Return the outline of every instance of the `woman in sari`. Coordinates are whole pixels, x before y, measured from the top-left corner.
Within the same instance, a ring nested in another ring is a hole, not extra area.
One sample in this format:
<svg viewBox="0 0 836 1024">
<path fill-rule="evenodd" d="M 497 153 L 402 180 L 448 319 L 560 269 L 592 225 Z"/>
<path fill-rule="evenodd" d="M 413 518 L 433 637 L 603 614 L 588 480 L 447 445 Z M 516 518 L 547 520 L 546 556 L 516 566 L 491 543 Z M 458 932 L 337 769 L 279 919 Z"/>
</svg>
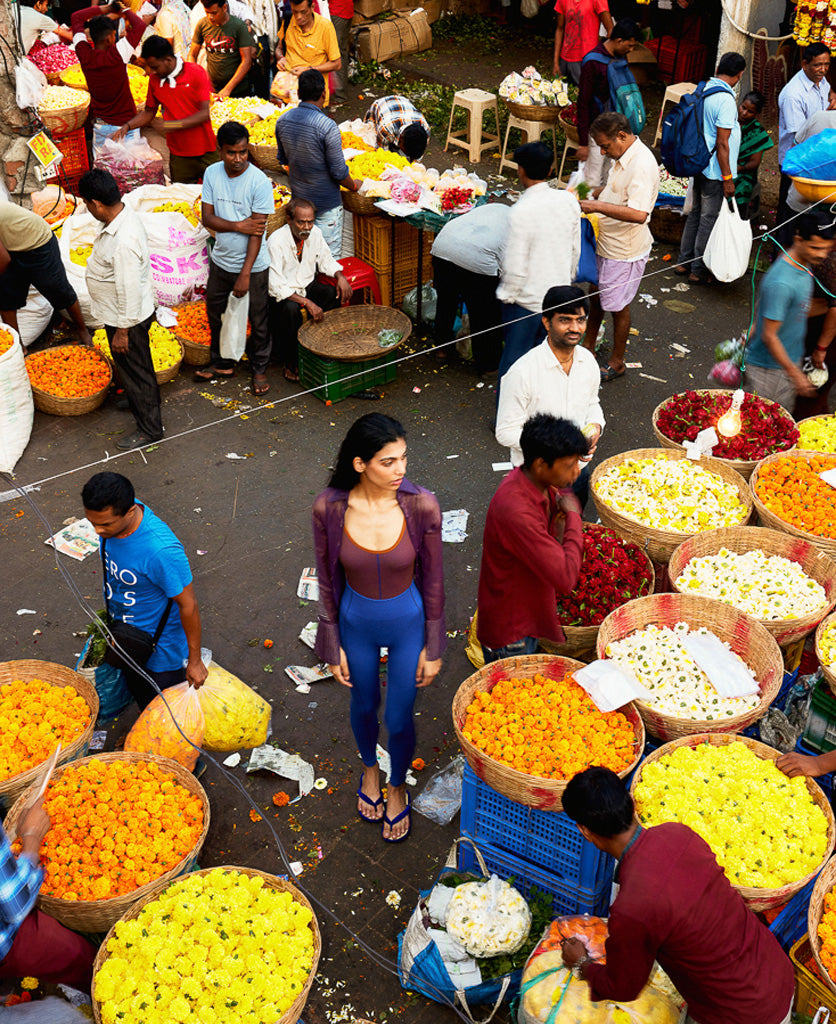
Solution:
<svg viewBox="0 0 836 1024">
<path fill-rule="evenodd" d="M 766 130 L 757 119 L 764 106 L 764 98 L 758 91 L 752 91 L 744 97 L 739 107 L 739 120 L 741 127 L 741 137 L 736 182 L 735 198 L 742 218 L 752 220 L 760 210 L 760 186 L 758 180 L 758 174 L 764 152 L 773 147 L 774 143 Z"/>
</svg>

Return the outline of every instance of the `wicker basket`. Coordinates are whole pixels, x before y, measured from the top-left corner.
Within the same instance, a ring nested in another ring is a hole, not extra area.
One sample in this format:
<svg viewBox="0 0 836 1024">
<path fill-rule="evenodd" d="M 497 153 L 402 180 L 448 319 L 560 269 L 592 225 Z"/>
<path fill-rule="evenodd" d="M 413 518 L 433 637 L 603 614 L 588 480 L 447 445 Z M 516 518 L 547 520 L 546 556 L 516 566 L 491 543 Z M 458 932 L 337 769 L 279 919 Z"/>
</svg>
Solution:
<svg viewBox="0 0 836 1024">
<path fill-rule="evenodd" d="M 649 225 L 654 241 L 663 242 L 673 245 L 680 245 L 687 217 L 680 210 L 663 207 L 655 207 L 651 213 Z"/>
<path fill-rule="evenodd" d="M 758 621 L 728 605 L 699 596 L 676 594 L 657 594 L 628 602 L 608 616 L 600 627 L 597 645 L 598 658 L 604 658 L 607 644 L 620 640 L 649 625 L 672 626 L 681 621 L 695 627 L 705 627 L 730 646 L 754 672 L 760 691 L 759 705 L 742 714 L 718 721 L 676 718 L 662 713 L 638 699 L 635 703 L 650 734 L 665 741 L 704 732 L 738 733 L 762 718 L 780 690 L 783 679 L 783 660 L 777 642 Z"/>
<path fill-rule="evenodd" d="M 548 653 L 568 658 L 574 658 L 586 661 L 595 659 L 596 643 L 600 624 L 595 626 L 579 626 L 563 625 L 562 628 L 566 638 L 566 643 L 560 644 L 541 638 L 539 642 L 542 649 Z M 648 594 L 653 594 L 655 586 L 655 573 L 652 562 L 642 550 L 641 554 L 647 562 L 647 576 L 649 584 Z M 590 533 L 599 532 L 606 528 L 599 524 L 583 523 L 583 531 Z"/>
<path fill-rule="evenodd" d="M 276 173 L 283 173 L 284 167 L 278 159 L 277 154 L 277 147 L 275 143 L 263 144 L 258 144 L 251 142 L 249 144 L 249 152 L 254 159 L 257 165 L 262 171 Z"/>
<path fill-rule="evenodd" d="M 342 203 L 344 208 L 354 214 L 363 215 L 380 215 L 381 211 L 377 208 L 376 203 L 385 197 L 360 195 L 355 192 L 343 189 L 341 192 Z"/>
<path fill-rule="evenodd" d="M 284 226 L 287 222 L 287 204 L 284 204 L 273 213 L 268 215 L 266 224 L 265 235 L 268 237 L 277 230 Z"/>
<path fill-rule="evenodd" d="M 821 941 L 818 934 L 818 928 L 824 912 L 824 905 L 825 897 L 829 894 L 836 884 L 836 858 L 832 858 L 824 867 L 815 883 L 808 908 L 808 937 L 815 961 L 822 979 L 832 992 L 836 993 L 836 982 L 825 967 L 821 959 Z"/>
<path fill-rule="evenodd" d="M 660 431 L 657 425 L 659 415 L 667 404 L 679 396 L 673 395 L 659 404 L 655 409 L 652 416 L 652 426 L 655 437 L 662 447 L 678 451 L 684 451 L 684 446 L 670 439 Z M 717 457 L 717 459 L 738 472 L 745 480 L 749 480 L 759 460 L 739 460 Z M 696 389 L 696 394 L 702 396 L 709 396 L 728 395 L 731 400 L 733 391 L 722 389 Z M 788 421 L 788 425 L 795 426 L 795 421 L 786 410 L 776 402 L 770 402 L 766 399 L 761 399 L 773 406 Z M 791 445 L 785 450 L 780 454 L 785 454 L 795 446 Z"/>
<path fill-rule="evenodd" d="M 463 732 L 467 709 L 476 691 L 490 691 L 499 680 L 511 678 L 531 679 L 538 674 L 556 678 L 583 667 L 583 663 L 570 659 L 548 655 L 531 655 L 504 659 L 486 665 L 467 678 L 458 688 L 453 701 L 452 712 L 455 731 L 463 752 L 469 764 L 478 777 L 494 790 L 514 801 L 540 810 L 560 812 L 562 808 L 562 794 L 568 782 L 529 775 L 496 761 L 464 737 Z M 618 775 L 624 779 L 631 773 L 641 758 L 645 741 L 645 730 L 637 710 L 632 703 L 620 709 L 632 724 L 636 732 L 635 757 L 631 764 Z"/>
<path fill-rule="evenodd" d="M 799 880 L 776 889 L 768 889 L 734 886 L 753 912 L 767 911 L 784 906 L 815 877 L 831 856 L 836 838 L 836 823 L 830 803 L 819 785 L 812 778 L 806 778 L 806 783 L 811 796 L 826 818 L 828 839 L 827 850 L 821 864 L 812 872 Z M 781 756 L 780 751 L 747 737 L 712 732 L 683 737 L 665 744 L 650 754 L 642 761 L 631 783 L 630 791 L 633 796 L 644 769 L 647 765 L 660 759 L 682 746 L 696 747 L 703 743 L 709 743 L 715 746 L 723 746 L 735 742 L 741 742 L 762 759 L 775 761 Z"/>
<path fill-rule="evenodd" d="M 557 120 L 566 138 L 577 145 L 579 145 L 579 135 L 577 126 L 569 122 L 563 118 L 562 114 L 559 114 Z"/>
<path fill-rule="evenodd" d="M 86 121 L 90 104 L 90 94 L 83 90 L 77 90 L 79 101 L 71 106 L 54 110 L 38 110 L 38 115 L 49 133 L 58 137 L 67 135 L 82 127 Z"/>
<path fill-rule="evenodd" d="M 183 358 L 185 363 L 190 366 L 201 366 L 208 365 L 211 360 L 210 346 L 196 343 L 182 334 L 178 333 L 178 328 L 176 324 L 172 329 L 177 339 L 183 347 Z M 177 309 L 189 306 L 205 305 L 201 302 L 183 303 L 178 305 Z"/>
<path fill-rule="evenodd" d="M 822 637 L 828 626 L 836 622 L 836 614 L 831 613 L 818 624 L 815 635 L 815 652 L 825 682 L 836 697 L 836 666 L 830 667 L 823 662 L 822 657 L 822 653 L 820 645 Z"/>
<path fill-rule="evenodd" d="M 60 664 L 39 660 L 14 660 L 0 663 L 0 686 L 9 684 L 16 680 L 28 681 L 40 679 L 54 686 L 71 686 L 84 698 L 90 708 L 90 721 L 81 734 L 61 751 L 57 764 L 62 765 L 84 756 L 87 752 L 99 711 L 99 698 L 94 686 L 81 674 Z M 24 791 L 38 779 L 42 764 L 0 781 L 0 809 L 9 808 Z"/>
<path fill-rule="evenodd" d="M 768 463 L 777 459 L 786 457 L 788 453 L 777 453 L 766 458 L 757 464 L 750 481 L 751 497 L 759 519 L 763 525 L 788 534 L 805 539 L 822 549 L 836 559 L 836 539 L 822 537 L 793 526 L 776 515 L 768 509 L 759 498 L 756 490 L 759 473 L 762 467 Z M 796 450 L 792 453 L 792 458 L 809 459 L 818 456 L 828 457 L 826 453 L 813 453 Z"/>
<path fill-rule="evenodd" d="M 805 573 L 824 588 L 827 601 L 818 611 L 799 618 L 778 620 L 758 620 L 780 645 L 785 647 L 810 633 L 836 606 L 836 562 L 819 548 L 807 541 L 792 538 L 788 534 L 760 527 L 744 527 L 713 530 L 694 536 L 680 545 L 672 555 L 669 564 L 669 574 L 674 590 L 679 593 L 695 594 L 695 591 L 683 591 L 676 586 L 676 581 L 690 560 L 715 554 L 722 548 L 741 554 L 758 549 L 769 555 L 781 556 L 799 564 Z"/>
<path fill-rule="evenodd" d="M 94 934 L 106 931 L 138 900 L 143 899 L 157 884 L 169 882 L 179 875 L 192 870 L 195 865 L 207 835 L 210 821 L 210 806 L 206 793 L 192 774 L 175 761 L 152 754 L 121 751 L 96 755 L 79 761 L 79 765 L 95 760 L 109 763 L 124 761 L 133 763 L 152 762 L 175 777 L 176 781 L 186 789 L 200 798 L 203 809 L 203 826 L 200 836 L 192 849 L 176 866 L 153 881 L 127 894 L 107 899 L 92 901 L 69 901 L 43 894 L 38 897 L 38 905 L 42 911 L 72 930 Z M 17 825 L 32 792 L 24 792 L 13 806 L 4 823 L 4 827 L 11 840 L 15 837 Z M 64 769 L 56 770 L 52 779 L 57 781 Z"/>
<path fill-rule="evenodd" d="M 505 99 L 505 104 L 510 114 L 519 119 L 523 120 L 550 123 L 558 123 L 561 108 L 554 106 L 521 104 Z"/>
<path fill-rule="evenodd" d="M 324 359 L 357 362 L 379 358 L 392 350 L 409 338 L 412 331 L 412 322 L 402 311 L 379 305 L 356 305 L 337 308 L 326 312 L 319 322 L 308 319 L 299 330 L 299 343 L 308 350 Z M 379 341 L 378 331 L 385 330 L 401 331 L 401 339 L 396 345 L 382 348 Z"/>
<path fill-rule="evenodd" d="M 836 422 L 836 413 L 830 413 L 825 415 L 824 414 L 808 417 L 801 420 L 797 421 L 796 426 L 800 428 L 802 423 L 811 423 L 817 420 L 831 420 Z M 836 450 L 830 452 L 814 451 L 813 454 L 821 455 L 836 454 Z M 800 439 L 796 446 L 800 450 L 802 451 Z"/>
<path fill-rule="evenodd" d="M 315 977 L 322 948 L 321 936 L 316 916 L 310 902 L 304 894 L 290 882 L 253 868 L 229 865 L 195 871 L 195 875 L 204 876 L 213 871 L 233 871 L 249 877 L 260 877 L 267 888 L 290 893 L 295 901 L 307 907 L 313 913 L 310 926 L 313 934 L 313 961 L 307 981 L 302 990 L 289 1008 L 275 1024 L 296 1024 L 302 1013 Z M 160 896 L 169 886 L 174 879 L 168 878 L 146 887 L 147 891 L 121 916 L 120 921 L 136 920 L 143 908 Z M 99 948 L 93 967 L 92 1007 L 95 1024 L 102 1024 L 101 1007 L 96 997 L 95 977 L 107 959 L 109 940 L 114 937 L 113 925 Z"/>
<path fill-rule="evenodd" d="M 95 410 L 104 402 L 112 381 L 112 366 L 105 356 L 96 350 L 99 356 L 108 368 L 109 376 L 107 384 L 99 391 L 93 395 L 82 397 L 65 397 L 52 395 L 33 385 L 31 387 L 35 408 L 43 412 L 60 416 L 76 416 L 85 414 Z M 61 348 L 78 348 L 73 345 L 55 347 L 50 351 L 55 351 Z M 27 361 L 38 354 L 34 353 L 27 356 Z"/>
<path fill-rule="evenodd" d="M 179 338 L 177 338 L 180 348 L 180 356 L 179 360 L 169 367 L 155 372 L 155 375 L 158 385 L 162 385 L 171 381 L 176 377 L 184 358 L 185 347 L 183 341 Z"/>
<path fill-rule="evenodd" d="M 644 549 L 653 562 L 665 564 L 675 549 L 691 535 L 676 531 L 655 529 L 638 522 L 613 509 L 598 496 L 596 485 L 601 476 L 611 468 L 631 459 L 662 457 L 672 460 L 681 460 L 687 458 L 683 450 L 645 448 L 624 452 L 601 462 L 591 474 L 591 492 L 596 509 L 602 523 L 616 531 L 620 536 Z M 737 487 L 740 499 L 747 511 L 738 525 L 743 526 L 750 520 L 753 513 L 752 498 L 745 480 L 724 461 L 713 459 L 706 459 L 699 462 L 702 467 Z"/>
</svg>

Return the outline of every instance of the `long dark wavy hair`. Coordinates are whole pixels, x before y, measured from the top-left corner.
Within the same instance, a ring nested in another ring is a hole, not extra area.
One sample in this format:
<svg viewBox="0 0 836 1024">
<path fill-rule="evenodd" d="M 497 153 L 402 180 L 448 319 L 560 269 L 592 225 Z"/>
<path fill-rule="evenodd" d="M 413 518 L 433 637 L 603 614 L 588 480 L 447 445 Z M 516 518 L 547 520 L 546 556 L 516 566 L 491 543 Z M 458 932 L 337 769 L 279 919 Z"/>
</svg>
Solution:
<svg viewBox="0 0 836 1024">
<path fill-rule="evenodd" d="M 336 464 L 329 482 L 329 487 L 349 491 L 360 481 L 360 475 L 353 466 L 354 459 L 359 458 L 364 462 L 369 462 L 375 454 L 388 444 L 405 439 L 406 433 L 400 422 L 381 413 L 370 413 L 359 418 L 350 428 L 341 444 Z"/>
</svg>

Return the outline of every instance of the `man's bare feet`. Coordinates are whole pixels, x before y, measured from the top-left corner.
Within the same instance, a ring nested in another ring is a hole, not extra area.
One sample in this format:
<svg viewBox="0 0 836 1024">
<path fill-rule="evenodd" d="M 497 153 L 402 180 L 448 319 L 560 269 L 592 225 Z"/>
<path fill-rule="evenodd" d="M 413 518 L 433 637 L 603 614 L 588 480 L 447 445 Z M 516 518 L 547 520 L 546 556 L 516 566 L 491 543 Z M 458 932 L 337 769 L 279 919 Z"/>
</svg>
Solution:
<svg viewBox="0 0 836 1024">
<path fill-rule="evenodd" d="M 382 835 L 385 842 L 400 842 L 408 836 L 411 826 L 411 814 L 405 784 L 398 787 L 389 786 L 387 792 L 386 810 L 383 821 Z"/>
<path fill-rule="evenodd" d="M 358 797 L 357 810 L 360 817 L 367 821 L 375 822 L 382 819 L 384 810 L 378 766 L 364 769 L 357 795 Z"/>
</svg>

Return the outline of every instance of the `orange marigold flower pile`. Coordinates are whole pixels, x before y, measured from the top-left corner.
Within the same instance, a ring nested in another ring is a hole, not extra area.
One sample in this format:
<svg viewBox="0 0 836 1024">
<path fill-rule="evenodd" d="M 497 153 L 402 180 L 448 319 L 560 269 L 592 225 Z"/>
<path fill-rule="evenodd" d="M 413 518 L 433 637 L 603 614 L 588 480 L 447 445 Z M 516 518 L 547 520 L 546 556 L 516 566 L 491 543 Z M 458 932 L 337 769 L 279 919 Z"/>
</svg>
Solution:
<svg viewBox="0 0 836 1024">
<path fill-rule="evenodd" d="M 11 333 L 7 330 L 0 328 L 0 355 L 2 355 L 10 349 L 14 343 L 14 338 Z"/>
<path fill-rule="evenodd" d="M 557 780 L 568 780 L 591 765 L 607 767 L 617 772 L 626 769 L 634 759 L 635 730 L 621 712 L 601 713 L 586 692 L 569 674 L 562 679 L 556 680 L 538 674 L 532 679 L 508 679 L 497 682 L 490 691 L 477 691 L 468 707 L 463 733 L 468 740 L 495 760 L 526 774 Z"/>
<path fill-rule="evenodd" d="M 111 371 L 105 358 L 97 351 L 82 345 L 70 345 L 36 352 L 27 358 L 26 365 L 32 386 L 56 397 L 75 398 L 94 396 L 110 383 Z"/>
<path fill-rule="evenodd" d="M 155 880 L 174 867 L 192 850 L 203 829 L 203 810 L 200 798 L 183 787 L 172 775 L 153 762 L 105 761 L 94 759 L 65 767 L 60 777 L 49 786 L 44 803 L 52 823 L 40 849 L 45 875 L 41 893 L 67 900 L 94 901 L 124 895 Z"/>
<path fill-rule="evenodd" d="M 772 513 L 793 527 L 823 537 L 836 539 L 836 490 L 821 479 L 819 474 L 836 466 L 836 457 L 823 455 L 810 457 L 788 455 L 767 463 L 758 469 L 755 490 L 758 498 Z"/>
<path fill-rule="evenodd" d="M 81 735 L 90 722 L 90 709 L 85 699 L 72 687 L 55 686 L 39 679 L 16 680 L 0 687 L 0 781 L 19 774 L 45 762 L 52 754 L 59 742 L 65 748 Z"/>
<path fill-rule="evenodd" d="M 818 928 L 818 935 L 820 942 L 820 959 L 831 977 L 836 980 L 836 890 L 832 890 L 825 896 L 823 913 Z"/>
<path fill-rule="evenodd" d="M 209 346 L 211 340 L 205 304 L 201 302 L 195 302 L 176 307 L 174 311 L 177 316 L 177 323 L 176 332 L 178 336 L 199 345 Z M 251 326 L 248 320 L 247 329 L 247 337 L 251 331 Z"/>
</svg>

